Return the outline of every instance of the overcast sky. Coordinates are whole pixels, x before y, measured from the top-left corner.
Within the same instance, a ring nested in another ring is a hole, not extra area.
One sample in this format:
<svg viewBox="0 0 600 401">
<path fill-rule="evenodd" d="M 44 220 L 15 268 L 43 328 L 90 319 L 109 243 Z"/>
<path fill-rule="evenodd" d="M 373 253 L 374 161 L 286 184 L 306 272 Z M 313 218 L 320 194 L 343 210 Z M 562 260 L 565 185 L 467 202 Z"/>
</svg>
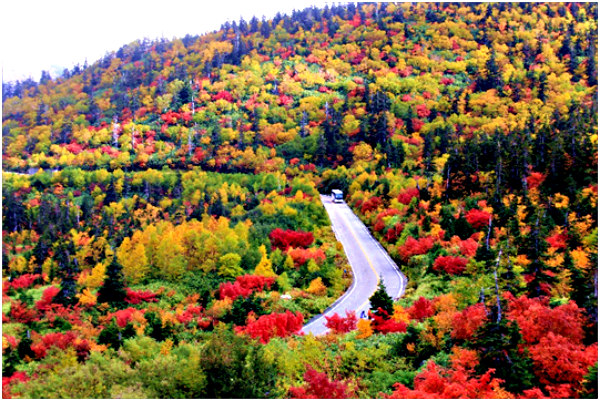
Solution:
<svg viewBox="0 0 600 401">
<path fill-rule="evenodd" d="M 328 2 L 317 0 L 271 1 L 245 1 L 137 0 L 7 0 L 1 2 L 1 46 L 3 82 L 30 77 L 39 82 L 42 70 L 50 71 L 53 75 L 65 68 L 71 69 L 77 63 L 82 65 L 86 59 L 91 64 L 110 51 L 117 51 L 120 47 L 137 39 L 148 39 L 183 37 L 187 34 L 201 34 L 218 29 L 226 20 L 239 21 L 241 15 L 247 22 L 254 16 L 271 18 L 278 12 L 291 14 L 292 10 L 300 10 L 313 5 L 321 7 Z"/>
</svg>

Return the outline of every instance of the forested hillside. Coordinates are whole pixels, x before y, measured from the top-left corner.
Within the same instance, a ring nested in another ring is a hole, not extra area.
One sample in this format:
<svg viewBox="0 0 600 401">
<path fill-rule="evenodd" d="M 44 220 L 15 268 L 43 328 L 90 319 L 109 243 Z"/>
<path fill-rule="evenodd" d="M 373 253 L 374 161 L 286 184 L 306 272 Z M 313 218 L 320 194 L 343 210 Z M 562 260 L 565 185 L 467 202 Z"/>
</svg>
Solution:
<svg viewBox="0 0 600 401">
<path fill-rule="evenodd" d="M 597 398 L 598 245 L 597 3 L 354 3 L 317 9 L 311 8 L 266 20 L 235 21 L 212 33 L 173 40 L 135 41 L 89 65 L 77 66 L 55 79 L 44 72 L 39 84 L 31 80 L 2 85 L 3 396 L 67 398 L 383 398 Z M 320 337 L 300 333 L 304 323 L 337 299 L 353 281 L 342 247 L 336 240 L 318 195 L 342 188 L 347 201 L 410 279 L 405 297 L 395 302 L 375 292 L 369 319 L 358 319 L 352 311 L 329 320 L 330 333 Z"/>
</svg>

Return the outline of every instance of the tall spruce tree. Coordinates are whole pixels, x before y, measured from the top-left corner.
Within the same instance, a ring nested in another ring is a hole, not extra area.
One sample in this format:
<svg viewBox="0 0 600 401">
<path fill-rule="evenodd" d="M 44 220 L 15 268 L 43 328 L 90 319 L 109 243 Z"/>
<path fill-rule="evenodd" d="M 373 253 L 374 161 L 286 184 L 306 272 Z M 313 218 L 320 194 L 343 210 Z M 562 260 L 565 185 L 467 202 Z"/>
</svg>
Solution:
<svg viewBox="0 0 600 401">
<path fill-rule="evenodd" d="M 99 290 L 97 299 L 98 303 L 108 303 L 111 307 L 120 308 L 125 306 L 126 289 L 124 283 L 123 267 L 117 260 L 116 256 L 114 256 L 112 261 L 106 271 L 106 277 L 103 284 Z"/>
<path fill-rule="evenodd" d="M 387 294 L 386 288 L 383 282 L 384 281 L 380 281 L 378 288 L 374 294 L 369 299 L 371 307 L 371 311 L 375 314 L 379 313 L 379 307 L 385 311 L 390 315 L 394 314 L 393 313 L 393 301 L 391 297 Z"/>
<path fill-rule="evenodd" d="M 61 278 L 61 282 L 60 291 L 54 299 L 54 302 L 67 306 L 77 304 L 75 275 L 79 269 L 77 259 L 73 257 L 75 254 L 75 248 L 73 242 L 69 241 L 70 242 L 61 242 L 55 250 L 57 261 L 58 259 L 59 270 L 58 274 Z"/>
</svg>

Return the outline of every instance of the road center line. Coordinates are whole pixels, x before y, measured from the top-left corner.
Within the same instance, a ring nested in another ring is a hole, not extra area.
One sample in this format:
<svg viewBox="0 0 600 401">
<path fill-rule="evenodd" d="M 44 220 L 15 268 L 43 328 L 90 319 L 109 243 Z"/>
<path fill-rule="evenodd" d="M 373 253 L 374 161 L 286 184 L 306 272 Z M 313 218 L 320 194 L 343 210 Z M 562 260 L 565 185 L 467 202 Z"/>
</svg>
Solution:
<svg viewBox="0 0 600 401">
<path fill-rule="evenodd" d="M 339 215 L 340 213 L 341 218 L 345 221 L 346 225 L 354 238 L 356 241 L 359 247 L 365 256 L 368 263 L 370 267 L 375 275 L 377 279 L 377 285 L 379 285 L 380 279 L 380 278 L 375 269 L 367 253 L 361 244 L 359 240 L 351 226 L 351 225 L 344 215 L 344 214 L 340 212 Z"/>
</svg>

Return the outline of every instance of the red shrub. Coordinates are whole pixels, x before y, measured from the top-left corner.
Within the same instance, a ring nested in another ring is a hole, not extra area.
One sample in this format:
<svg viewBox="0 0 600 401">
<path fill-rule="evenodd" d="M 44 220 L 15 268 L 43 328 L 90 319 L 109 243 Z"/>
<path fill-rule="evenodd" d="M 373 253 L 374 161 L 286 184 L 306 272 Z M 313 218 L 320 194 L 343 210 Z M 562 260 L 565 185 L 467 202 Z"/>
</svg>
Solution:
<svg viewBox="0 0 600 401">
<path fill-rule="evenodd" d="M 205 151 L 200 147 L 196 147 L 194 150 L 194 154 L 192 158 L 192 161 L 195 163 L 199 163 L 201 162 L 205 159 L 206 155 Z"/>
<path fill-rule="evenodd" d="M 378 218 L 373 226 L 373 230 L 376 232 L 380 232 L 385 228 L 385 224 L 383 220 L 379 219 Z"/>
<path fill-rule="evenodd" d="M 303 376 L 307 384 L 303 387 L 290 387 L 289 392 L 290 398 L 297 399 L 346 399 L 353 398 L 353 393 L 349 392 L 347 383 L 340 381 L 330 381 L 326 373 L 318 372 L 310 367 Z"/>
<path fill-rule="evenodd" d="M 371 197 L 362 203 L 361 208 L 361 213 L 364 214 L 373 210 L 375 210 L 382 205 L 383 205 L 383 200 L 379 197 Z"/>
<path fill-rule="evenodd" d="M 550 246 L 555 248 L 562 249 L 566 248 L 569 237 L 567 234 L 564 234 L 560 232 L 556 234 L 547 238 L 546 239 L 546 240 Z"/>
<path fill-rule="evenodd" d="M 229 282 L 220 284 L 219 289 L 219 298 L 224 299 L 228 297 L 234 300 L 241 296 L 245 298 L 249 296 L 252 292 L 252 290 L 244 288 L 237 282 L 234 283 Z"/>
<path fill-rule="evenodd" d="M 490 369 L 481 376 L 474 376 L 472 372 L 468 371 L 463 368 L 457 368 L 447 369 L 439 367 L 435 362 L 430 360 L 427 365 L 426 369 L 417 375 L 414 380 L 414 390 L 411 389 L 400 383 L 395 383 L 395 390 L 390 396 L 383 394 L 385 398 L 393 399 L 485 399 L 498 398 L 500 387 L 502 381 L 493 377 L 494 369 Z"/>
<path fill-rule="evenodd" d="M 347 333 L 351 331 L 356 329 L 357 325 L 357 319 L 356 315 L 354 311 L 346 311 L 346 318 L 339 316 L 337 312 L 334 315 L 325 317 L 327 322 L 326 327 L 330 329 L 335 333 Z"/>
<path fill-rule="evenodd" d="M 83 150 L 83 146 L 75 142 L 71 142 L 70 144 L 66 145 L 65 149 L 66 148 L 70 153 L 76 154 L 74 155 L 81 153 Z"/>
<path fill-rule="evenodd" d="M 78 306 L 72 307 L 65 307 L 59 304 L 52 304 L 52 309 L 46 311 L 45 316 L 49 323 L 51 327 L 54 327 L 54 324 L 57 318 L 60 318 L 67 321 L 73 325 L 82 325 L 81 317 L 81 313 L 82 309 Z"/>
<path fill-rule="evenodd" d="M 377 314 L 368 313 L 372 319 L 372 328 L 374 332 L 379 333 L 385 334 L 390 333 L 401 333 L 406 332 L 407 327 L 406 323 L 402 321 L 398 322 L 391 320 L 387 312 L 380 307 Z"/>
<path fill-rule="evenodd" d="M 433 247 L 434 243 L 434 237 L 424 237 L 417 240 L 412 237 L 408 237 L 404 245 L 400 246 L 398 250 L 400 256 L 405 263 L 414 255 L 421 255 L 425 254 Z"/>
<path fill-rule="evenodd" d="M 260 316 L 257 320 L 250 322 L 245 326 L 236 327 L 235 330 L 239 333 L 245 333 L 254 338 L 259 338 L 261 342 L 265 344 L 269 342 L 272 337 L 286 337 L 299 333 L 303 325 L 304 320 L 303 316 L 299 311 L 295 314 L 288 310 L 287 312 L 278 314 L 276 313 Z"/>
<path fill-rule="evenodd" d="M 266 277 L 255 275 L 245 275 L 237 277 L 234 283 L 229 282 L 223 283 L 219 286 L 219 298 L 222 299 L 229 297 L 234 300 L 240 296 L 245 298 L 257 290 L 269 289 L 275 282 L 275 277 Z"/>
<path fill-rule="evenodd" d="M 314 241 L 314 235 L 310 232 L 296 231 L 288 229 L 284 231 L 280 228 L 275 228 L 269 235 L 273 248 L 278 248 L 284 251 L 291 247 L 294 248 L 308 248 Z"/>
<path fill-rule="evenodd" d="M 467 257 L 474 257 L 476 254 L 478 246 L 479 246 L 477 242 L 471 238 L 467 238 L 466 240 L 460 241 L 459 245 L 459 250 L 461 254 Z"/>
<path fill-rule="evenodd" d="M 47 354 L 48 347 L 42 342 L 32 344 L 30 348 L 34 354 L 34 358 L 39 360 L 40 359 L 44 358 Z"/>
<path fill-rule="evenodd" d="M 298 248 L 294 249 L 288 249 L 287 253 L 294 261 L 295 268 L 304 265 L 308 259 L 312 259 L 319 264 L 320 264 L 326 260 L 326 256 L 323 250 L 319 248 L 315 248 L 305 249 Z"/>
<path fill-rule="evenodd" d="M 76 354 L 79 360 L 86 360 L 89 355 L 91 351 L 91 346 L 90 342 L 86 339 L 77 339 L 74 343 L 74 347 L 76 351 Z"/>
<path fill-rule="evenodd" d="M 404 223 L 396 223 L 393 228 L 389 228 L 384 237 L 387 242 L 391 243 L 395 243 L 402 233 L 404 229 L 405 225 Z"/>
<path fill-rule="evenodd" d="M 35 281 L 41 277 L 41 275 L 39 274 L 25 274 L 13 280 L 8 284 L 14 289 L 27 288 L 31 287 Z"/>
<path fill-rule="evenodd" d="M 53 307 L 52 301 L 55 296 L 60 292 L 60 288 L 52 286 L 45 289 L 43 293 L 40 301 L 36 302 L 36 308 L 40 311 L 44 311 L 52 309 Z"/>
<path fill-rule="evenodd" d="M 577 398 L 578 394 L 582 389 L 583 376 L 587 375 L 589 367 L 597 361 L 598 355 L 597 343 L 591 346 L 587 347 L 581 344 L 574 343 L 569 339 L 549 332 L 547 337 L 543 337 L 538 344 L 534 345 L 529 348 L 530 354 L 533 361 L 533 370 L 542 385 L 552 386 L 553 387 L 568 384 L 567 393 L 563 394 L 565 389 L 548 389 L 554 392 L 560 390 L 561 395 L 566 395 L 566 398 Z"/>
<path fill-rule="evenodd" d="M 442 271 L 442 270 L 451 275 L 460 274 L 464 272 L 467 263 L 467 259 L 461 257 L 447 256 L 440 256 L 434 261 L 433 269 L 437 271 Z"/>
<path fill-rule="evenodd" d="M 49 333 L 42 337 L 40 341 L 36 343 L 31 346 L 32 351 L 35 353 L 37 359 L 41 359 L 45 357 L 48 349 L 55 347 L 64 350 L 68 347 L 73 345 L 73 343 L 76 337 L 75 332 L 69 331 L 65 333 L 55 332 L 57 333 Z"/>
<path fill-rule="evenodd" d="M 406 311 L 409 315 L 410 319 L 422 321 L 427 318 L 431 317 L 435 314 L 434 303 L 430 300 L 423 297 L 420 297 L 412 306 L 406 309 Z"/>
<path fill-rule="evenodd" d="M 122 328 L 126 327 L 127 325 L 131 320 L 132 314 L 138 310 L 136 308 L 131 307 L 123 310 L 119 310 L 111 314 L 110 316 L 115 318 L 117 326 L 121 327 Z"/>
<path fill-rule="evenodd" d="M 6 340 L 11 348 L 13 348 L 13 349 L 17 347 L 19 342 L 15 337 L 7 334 L 2 334 L 2 335 Z"/>
<path fill-rule="evenodd" d="M 196 320 L 202 319 L 204 316 L 203 311 L 204 313 L 204 308 L 201 306 L 190 306 L 181 314 L 176 316 L 177 320 L 181 323 L 186 324 Z"/>
<path fill-rule="evenodd" d="M 26 304 L 18 300 L 11 303 L 10 316 L 15 322 L 23 323 L 27 324 L 37 319 L 38 315 L 36 310 L 28 308 Z"/>
<path fill-rule="evenodd" d="M 431 112 L 424 103 L 416 106 L 416 112 L 418 117 L 421 118 L 428 117 L 431 113 Z"/>
<path fill-rule="evenodd" d="M 453 330 L 451 333 L 452 338 L 466 340 L 470 340 L 479 327 L 481 327 L 487 319 L 485 307 L 480 303 L 468 307 L 462 311 L 455 314 L 452 320 L 453 326 Z"/>
<path fill-rule="evenodd" d="M 233 101 L 233 97 L 230 92 L 224 91 L 220 91 L 219 93 L 213 96 L 213 100 L 223 99 L 229 102 L 231 102 Z"/>
<path fill-rule="evenodd" d="M 485 211 L 477 209 L 471 209 L 466 213 L 465 217 L 468 222 L 476 229 L 480 229 L 489 225 L 491 214 Z"/>
<path fill-rule="evenodd" d="M 415 132 L 419 132 L 422 127 L 423 127 L 424 123 L 422 120 L 415 118 L 412 119 L 413 128 Z"/>
<path fill-rule="evenodd" d="M 527 177 L 527 185 L 529 190 L 539 187 L 545 179 L 546 177 L 547 176 L 543 174 L 538 172 L 532 172 L 530 176 Z"/>
<path fill-rule="evenodd" d="M 292 104 L 294 101 L 293 97 L 283 94 L 279 96 L 278 103 L 283 106 Z"/>
<path fill-rule="evenodd" d="M 419 190 L 416 188 L 412 188 L 408 189 L 404 190 L 406 191 L 400 193 L 397 198 L 398 201 L 403 204 L 408 205 L 414 197 L 419 198 Z"/>
<path fill-rule="evenodd" d="M 535 344 L 551 333 L 561 336 L 568 339 L 575 344 L 581 344 L 584 337 L 584 331 L 585 317 L 584 309 L 580 308 L 572 301 L 566 304 L 553 308 L 549 307 L 549 301 L 547 297 L 535 298 L 528 298 L 524 296 L 517 298 L 506 292 L 505 297 L 509 300 L 508 305 L 507 318 L 517 322 L 523 338 L 527 344 Z"/>
<path fill-rule="evenodd" d="M 267 277 L 256 275 L 251 275 L 247 274 L 247 275 L 240 276 L 236 278 L 236 282 L 240 284 L 244 288 L 251 290 L 262 290 L 266 288 L 270 289 L 275 282 L 275 277 Z"/>
<path fill-rule="evenodd" d="M 136 305 L 144 302 L 158 302 L 158 299 L 156 299 L 156 294 L 149 290 L 143 290 L 135 291 L 129 288 L 127 290 L 127 294 L 125 299 L 127 303 Z"/>
</svg>

